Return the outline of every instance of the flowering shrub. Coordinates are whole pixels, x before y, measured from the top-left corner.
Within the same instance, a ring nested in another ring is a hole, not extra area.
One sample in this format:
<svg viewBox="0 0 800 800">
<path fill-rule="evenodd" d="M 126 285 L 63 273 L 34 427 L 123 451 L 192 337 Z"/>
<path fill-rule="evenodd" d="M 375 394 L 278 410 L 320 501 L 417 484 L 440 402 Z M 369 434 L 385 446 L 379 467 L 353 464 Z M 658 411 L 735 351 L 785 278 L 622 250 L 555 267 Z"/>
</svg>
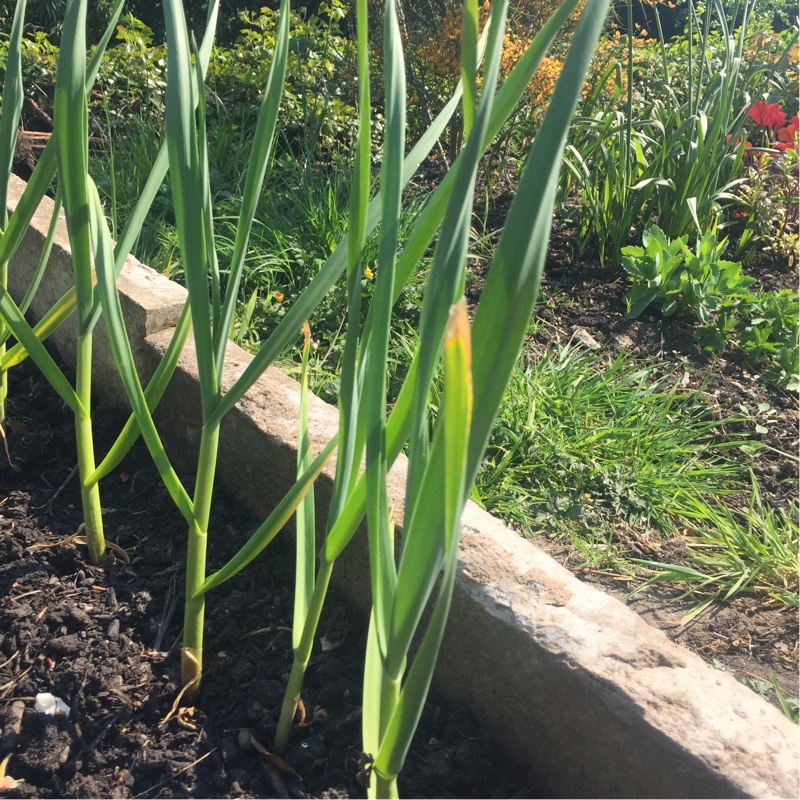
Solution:
<svg viewBox="0 0 800 800">
<path fill-rule="evenodd" d="M 408 45 L 410 76 L 413 85 L 415 105 L 419 103 L 430 114 L 441 104 L 442 99 L 453 90 L 460 76 L 461 6 L 451 0 L 428 0 L 407 6 L 405 31 Z M 500 68 L 502 77 L 506 77 L 544 22 L 560 3 L 556 0 L 511 0 Z M 529 85 L 523 108 L 529 109 L 525 115 L 540 120 L 561 69 L 561 54 L 584 4 L 580 3 L 550 50 L 550 55 L 544 57 Z M 487 23 L 491 9 L 491 0 L 485 0 L 479 10 L 481 29 Z M 423 118 L 420 123 L 428 124 Z"/>
<path fill-rule="evenodd" d="M 797 203 L 800 181 L 798 154 L 800 150 L 800 120 L 796 114 L 788 121 L 786 113 L 780 104 L 758 100 L 749 111 L 749 119 L 759 128 L 751 134 L 760 137 L 760 145 L 767 149 L 750 158 L 746 173 L 746 180 L 739 189 L 738 196 L 745 210 L 737 215 L 745 221 L 739 244 L 739 251 L 751 256 L 755 247 L 786 257 L 792 265 L 797 256 L 800 211 Z"/>
<path fill-rule="evenodd" d="M 282 118 L 289 133 L 302 127 L 315 131 L 317 145 L 333 148 L 339 140 L 349 140 L 355 125 L 355 81 L 344 79 L 349 63 L 354 57 L 354 44 L 338 28 L 348 11 L 342 0 L 320 2 L 317 15 L 292 14 L 291 31 L 293 45 L 288 64 Z M 166 68 L 165 46 L 154 41 L 153 31 L 130 13 L 122 17 L 117 29 L 114 45 L 107 52 L 98 75 L 98 87 L 90 98 L 89 112 L 99 128 L 105 128 L 105 113 L 122 124 L 133 116 L 158 123 L 163 115 Z M 230 105 L 253 109 L 258 103 L 272 59 L 276 33 L 277 13 L 264 6 L 260 12 L 239 12 L 240 33 L 232 45 L 215 47 L 210 61 L 207 81 L 217 100 Z M 38 31 L 22 39 L 23 79 L 26 93 L 48 112 L 52 110 L 58 47 L 47 33 Z M 7 41 L 0 40 L 0 64 L 4 62 Z"/>
</svg>

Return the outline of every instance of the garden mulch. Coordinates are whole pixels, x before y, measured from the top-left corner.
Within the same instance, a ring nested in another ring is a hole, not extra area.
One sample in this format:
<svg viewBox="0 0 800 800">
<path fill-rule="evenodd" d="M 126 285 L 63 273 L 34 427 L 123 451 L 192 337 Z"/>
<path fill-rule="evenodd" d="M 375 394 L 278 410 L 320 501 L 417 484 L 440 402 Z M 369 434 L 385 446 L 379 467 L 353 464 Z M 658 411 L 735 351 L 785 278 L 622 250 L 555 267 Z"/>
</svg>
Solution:
<svg viewBox="0 0 800 800">
<path fill-rule="evenodd" d="M 3 459 L 0 481 L 0 760 L 11 753 L 6 774 L 22 782 L 4 797 L 221 797 L 240 798 L 363 797 L 360 705 L 365 631 L 334 596 L 323 616 L 305 687 L 305 725 L 298 725 L 284 762 L 258 752 L 270 747 L 291 663 L 291 630 L 293 555 L 280 539 L 246 571 L 209 597 L 206 621 L 206 661 L 201 702 L 168 717 L 179 690 L 179 657 L 186 528 L 150 465 L 146 451 L 139 445 L 102 485 L 107 536 L 124 550 L 128 560 L 113 553 L 100 568 L 87 564 L 85 546 L 71 538 L 81 523 L 79 490 L 75 478 L 58 491 L 74 466 L 73 421 L 64 404 L 25 363 L 11 372 L 9 447 L 18 472 Z M 461 707 L 454 707 L 431 696 L 399 783 L 403 797 L 519 797 L 537 796 L 516 768 L 506 762 L 476 721 Z M 219 568 L 259 524 L 220 496 L 210 526 L 209 569 Z M 33 709 L 37 693 L 54 693 L 70 707 L 70 715 L 46 716 Z M 98 408 L 94 417 L 117 427 L 122 421 Z M 99 433 L 107 446 L 109 429 Z"/>
</svg>

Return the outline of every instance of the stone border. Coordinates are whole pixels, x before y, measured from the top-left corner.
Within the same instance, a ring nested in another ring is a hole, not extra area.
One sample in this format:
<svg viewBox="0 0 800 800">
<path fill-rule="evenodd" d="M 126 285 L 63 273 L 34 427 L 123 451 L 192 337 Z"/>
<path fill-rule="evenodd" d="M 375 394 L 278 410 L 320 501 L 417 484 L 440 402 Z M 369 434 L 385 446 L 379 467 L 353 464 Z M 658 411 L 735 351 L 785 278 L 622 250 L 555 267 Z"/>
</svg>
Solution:
<svg viewBox="0 0 800 800">
<path fill-rule="evenodd" d="M 466 703 L 508 752 L 527 772 L 541 797 L 798 797 L 798 728 L 755 694 L 648 625 L 621 602 L 581 582 L 543 552 L 470 502 L 462 520 L 462 546 L 452 612 L 436 675 L 437 688 L 453 702 Z M 295 468 L 299 386 L 276 370 L 269 370 L 224 422 L 218 476 L 224 489 L 259 515 L 267 514 L 288 487 Z M 185 298 L 185 290 L 131 258 L 120 276 L 120 290 L 137 362 L 144 377 L 149 377 L 170 338 Z M 197 385 L 193 350 L 187 347 L 157 414 L 164 441 L 180 469 L 193 463 L 198 442 L 197 421 L 186 410 L 196 408 Z M 358 535 L 337 566 L 333 582 L 355 606 L 364 609 L 369 582 L 364 535 Z M 61 224 L 45 278 L 30 312 L 37 318 L 71 285 L 71 271 L 68 238 Z M 19 298 L 38 259 L 53 205 L 46 198 L 11 266 L 11 293 Z M 102 330 L 96 340 L 96 390 L 105 403 L 126 406 Z M 337 410 L 314 397 L 311 406 L 311 435 L 316 450 L 326 442 L 338 425 Z M 251 357 L 231 343 L 224 379 L 229 385 Z M 74 328 L 67 324 L 51 337 L 66 361 L 74 358 Z M 405 463 L 402 458 L 391 474 L 391 500 L 402 509 Z M 331 465 L 318 482 L 318 513 L 325 513 L 333 473 Z M 12 178 L 10 208 L 14 209 L 25 184 Z"/>
</svg>

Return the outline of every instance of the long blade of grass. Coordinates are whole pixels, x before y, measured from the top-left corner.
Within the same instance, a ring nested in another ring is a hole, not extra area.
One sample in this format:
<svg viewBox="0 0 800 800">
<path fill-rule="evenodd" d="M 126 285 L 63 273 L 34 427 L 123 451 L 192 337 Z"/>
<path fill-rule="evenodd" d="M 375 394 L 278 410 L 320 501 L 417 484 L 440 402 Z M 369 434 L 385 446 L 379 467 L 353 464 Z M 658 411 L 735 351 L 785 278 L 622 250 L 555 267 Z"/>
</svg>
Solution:
<svg viewBox="0 0 800 800">
<path fill-rule="evenodd" d="M 409 448 L 409 467 L 406 492 L 406 513 L 412 516 L 426 462 L 428 427 L 428 395 L 441 348 L 450 308 L 462 290 L 472 212 L 475 180 L 491 115 L 499 69 L 508 3 L 501 0 L 493 8 L 483 80 L 483 93 L 474 126 L 456 165 L 452 191 L 442 224 L 441 234 L 434 253 L 433 264 L 425 295 L 420 322 L 419 370 L 417 378 L 413 428 Z M 405 551 L 407 539 L 404 535 L 403 546 Z"/>
<path fill-rule="evenodd" d="M 117 369 L 124 386 L 140 429 L 156 466 L 163 481 L 178 509 L 187 521 L 193 520 L 193 504 L 169 461 L 154 424 L 138 377 L 125 326 L 118 294 L 116 290 L 116 274 L 112 243 L 103 212 L 102 205 L 94 183 L 89 179 L 88 184 L 92 200 L 91 209 L 92 234 L 96 247 L 95 252 L 98 286 L 108 336 Z"/>
<path fill-rule="evenodd" d="M 436 250 L 422 313 L 419 354 L 420 363 L 413 415 L 414 419 L 409 452 L 409 466 L 406 493 L 406 515 L 411 522 L 404 533 L 397 594 L 391 622 L 391 644 L 386 667 L 395 676 L 404 662 L 423 608 L 439 572 L 445 544 L 443 537 L 431 535 L 425 526 L 414 522 L 427 512 L 428 507 L 421 502 L 423 495 L 430 499 L 430 488 L 423 493 L 422 486 L 442 483 L 438 467 L 428 471 L 428 448 L 426 444 L 428 420 L 428 394 L 449 316 L 449 309 L 463 283 L 475 180 L 486 129 L 490 118 L 504 35 L 507 3 L 502 2 L 495 5 L 492 16 L 482 98 L 471 134 L 463 151 L 461 163 Z"/>
<path fill-rule="evenodd" d="M 196 86 L 192 62 L 192 56 L 183 8 L 177 0 L 170 0 L 163 5 L 168 47 L 168 76 L 166 94 L 166 130 L 176 221 L 191 308 L 201 399 L 203 422 L 207 422 L 219 402 L 219 390 L 212 338 L 208 280 L 209 266 L 205 233 L 203 180 L 200 158 L 200 149 L 194 111 L 197 95 L 203 88 Z"/>
<path fill-rule="evenodd" d="M 8 221 L 8 191 L 18 133 L 24 94 L 21 60 L 21 44 L 27 0 L 18 0 L 14 11 L 5 64 L 5 78 L 2 97 L 2 114 L 0 118 L 0 231 L 5 231 Z"/>
<path fill-rule="evenodd" d="M 59 176 L 71 249 L 77 305 L 78 333 L 80 338 L 88 333 L 93 301 L 93 285 L 88 217 L 89 213 L 86 178 L 88 171 L 88 110 L 86 102 L 86 41 L 85 37 L 86 15 L 86 1 L 68 0 L 64 19 L 62 43 L 57 68 L 54 109 L 54 128 Z"/>
<path fill-rule="evenodd" d="M 465 89 L 463 97 L 463 115 L 464 135 L 468 138 L 470 134 L 477 104 L 477 44 L 479 36 L 478 0 L 465 0 L 463 5 L 461 47 L 461 76 Z"/>
<path fill-rule="evenodd" d="M 260 109 L 243 192 L 226 292 L 226 297 L 220 321 L 214 331 L 214 343 L 218 374 L 216 382 L 221 383 L 221 372 L 224 361 L 227 333 L 233 320 L 250 234 L 270 159 L 276 131 L 278 115 L 283 94 L 289 47 L 289 33 L 290 7 L 289 0 L 281 0 L 274 52 L 265 90 Z"/>
<path fill-rule="evenodd" d="M 359 432 L 363 430 L 358 413 L 358 357 L 361 314 L 361 255 L 365 238 L 369 202 L 371 162 L 371 105 L 369 75 L 367 0 L 357 0 L 357 36 L 359 91 L 359 125 L 352 176 L 347 243 L 348 250 L 347 279 L 348 308 L 347 313 L 347 329 L 342 359 L 339 399 L 340 437 L 336 475 L 329 510 L 329 521 L 337 519 L 357 474 L 364 443 L 363 433 L 359 442 Z"/>
<path fill-rule="evenodd" d="M 316 540 L 315 533 L 315 511 L 313 484 L 297 507 L 296 516 L 296 558 L 293 639 L 293 649 L 298 649 L 301 640 L 303 623 L 307 616 L 314 585 Z M 297 475 L 298 481 L 309 469 L 312 462 L 311 443 L 308 433 L 308 404 L 309 394 L 308 369 L 311 338 L 310 328 L 306 322 L 303 329 L 304 337 L 300 383 L 300 407 L 299 436 L 297 462 Z"/>
<path fill-rule="evenodd" d="M 387 653 L 387 634 L 396 579 L 396 571 L 389 527 L 389 515 L 386 482 L 387 466 L 385 433 L 386 415 L 386 369 L 391 323 L 402 189 L 402 171 L 405 140 L 406 81 L 401 38 L 394 0 L 387 0 L 384 12 L 384 83 L 386 124 L 381 169 L 382 204 L 381 235 L 378 257 L 376 286 L 373 298 L 374 322 L 369 348 L 365 354 L 364 401 L 362 408 L 366 432 L 366 491 L 373 606 L 376 636 L 382 654 Z"/>
<path fill-rule="evenodd" d="M 31 327 L 5 288 L 0 286 L 0 313 L 18 341 L 30 355 L 43 375 L 59 395 L 75 414 L 85 414 L 85 408 L 76 395 L 72 386 L 66 378 L 60 368 L 33 331 Z"/>
<path fill-rule="evenodd" d="M 595 0 L 586 6 L 576 30 L 552 99 L 522 175 L 515 200 L 512 204 L 502 238 L 485 284 L 473 327 L 473 374 L 476 398 L 470 439 L 467 482 L 471 485 L 479 468 L 495 416 L 524 338 L 537 293 L 547 247 L 560 160 L 572 116 L 607 9 L 606 0 Z M 415 511 L 407 521 L 407 538 L 415 542 L 412 556 L 406 561 L 404 549 L 398 580 L 404 586 L 393 623 L 393 642 L 400 648 L 408 643 L 419 621 L 422 608 L 433 587 L 436 573 L 429 568 L 419 570 L 418 563 L 434 563 L 436 551 L 443 553 L 443 542 L 416 532 L 439 523 L 423 516 L 419 509 L 429 509 L 437 492 L 441 496 L 441 476 L 445 455 L 435 440 Z"/>
<path fill-rule="evenodd" d="M 429 624 L 402 689 L 399 701 L 383 738 L 374 766 L 375 772 L 385 780 L 394 781 L 402 768 L 426 700 L 448 616 L 457 571 L 460 519 L 466 498 L 465 480 L 473 395 L 470 352 L 470 336 L 466 302 L 462 301 L 451 310 L 444 347 L 445 387 L 441 423 L 444 453 L 444 513 L 445 569 L 439 593 Z M 429 514 L 436 517 L 436 512 L 430 507 Z M 435 502 L 441 507 L 441 497 Z"/>
<path fill-rule="evenodd" d="M 586 5 L 571 41 L 570 47 L 543 122 L 533 144 L 476 312 L 473 327 L 473 376 L 476 396 L 470 444 L 468 483 L 472 483 L 480 465 L 503 392 L 523 341 L 537 295 L 548 244 L 561 158 L 570 124 L 590 62 L 608 10 L 608 0 L 591 0 Z"/>
</svg>

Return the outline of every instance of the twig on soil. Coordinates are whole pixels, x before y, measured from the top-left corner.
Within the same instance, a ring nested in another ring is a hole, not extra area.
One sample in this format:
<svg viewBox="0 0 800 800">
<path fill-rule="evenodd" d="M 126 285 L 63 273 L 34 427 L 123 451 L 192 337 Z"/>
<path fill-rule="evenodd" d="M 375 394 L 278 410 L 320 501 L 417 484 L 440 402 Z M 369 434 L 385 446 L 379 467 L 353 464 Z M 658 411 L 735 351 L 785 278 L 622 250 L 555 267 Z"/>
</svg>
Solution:
<svg viewBox="0 0 800 800">
<path fill-rule="evenodd" d="M 170 776 L 161 782 L 134 797 L 133 800 L 137 800 L 151 793 L 165 785 L 183 773 L 191 769 L 210 756 L 210 755 L 218 749 L 214 748 L 190 764 L 177 771 L 175 774 Z"/>
<path fill-rule="evenodd" d="M 153 649 L 155 652 L 159 652 L 165 635 L 174 613 L 178 599 L 176 591 L 176 578 L 174 574 L 168 586 L 164 609 L 161 619 L 158 625 L 157 634 Z"/>
<path fill-rule="evenodd" d="M 290 798 L 291 796 L 278 770 L 270 760 L 262 757 L 259 761 L 271 785 L 275 798 Z"/>
<path fill-rule="evenodd" d="M 185 655 L 195 664 L 196 672 L 191 681 L 187 682 L 180 691 L 174 702 L 172 707 L 168 714 L 160 721 L 159 725 L 164 725 L 174 716 L 184 695 L 197 679 L 200 676 L 201 670 L 199 663 L 192 653 L 187 650 Z"/>
<path fill-rule="evenodd" d="M 240 641 L 253 636 L 274 632 L 287 632 L 291 633 L 292 631 L 291 627 L 279 626 L 269 626 L 269 627 L 257 629 L 249 632 L 240 637 Z"/>
<path fill-rule="evenodd" d="M 71 480 L 78 471 L 78 465 L 77 463 L 64 481 L 55 492 L 46 505 L 42 507 L 46 507 L 48 513 L 51 517 L 53 514 L 53 505 L 55 501 Z"/>
<path fill-rule="evenodd" d="M 32 670 L 32 666 L 30 666 L 19 675 L 14 678 L 2 686 L 0 686 L 0 699 L 5 699 L 4 694 L 9 691 Z M 10 698 L 13 699 L 22 699 L 20 698 Z"/>
<path fill-rule="evenodd" d="M 5 661 L 0 664 L 0 669 L 4 668 L 6 666 L 12 662 L 10 661 L 12 661 L 19 656 L 21 651 L 18 650 Z"/>
<path fill-rule="evenodd" d="M 45 543 L 38 543 L 31 545 L 26 548 L 29 551 L 40 549 L 44 549 L 53 548 L 73 541 L 78 538 L 80 533 L 83 528 L 83 524 L 81 524 L 77 531 L 69 536 L 55 542 Z"/>
<path fill-rule="evenodd" d="M 103 738 L 117 721 L 121 715 L 124 709 L 120 709 L 104 726 L 98 735 L 87 745 L 84 741 L 78 723 L 75 723 L 75 728 L 81 743 L 81 751 L 73 757 L 67 764 L 73 765 L 82 757 L 92 752 Z"/>
<path fill-rule="evenodd" d="M 86 537 L 80 535 L 81 531 L 85 529 L 85 524 L 82 522 L 76 532 L 69 536 L 56 542 L 48 543 L 37 543 L 26 548 L 28 551 L 38 549 L 53 548 L 73 541 L 77 544 L 87 544 Z M 106 540 L 106 547 L 121 556 L 127 564 L 131 563 L 130 559 L 125 550 L 121 547 L 113 542 Z"/>
<path fill-rule="evenodd" d="M 0 437 L 2 438 L 3 444 L 5 451 L 6 457 L 10 466 L 14 472 L 20 472 L 20 467 L 12 461 L 8 444 L 8 441 L 5 432 L 4 426 L 0 424 Z"/>
</svg>

